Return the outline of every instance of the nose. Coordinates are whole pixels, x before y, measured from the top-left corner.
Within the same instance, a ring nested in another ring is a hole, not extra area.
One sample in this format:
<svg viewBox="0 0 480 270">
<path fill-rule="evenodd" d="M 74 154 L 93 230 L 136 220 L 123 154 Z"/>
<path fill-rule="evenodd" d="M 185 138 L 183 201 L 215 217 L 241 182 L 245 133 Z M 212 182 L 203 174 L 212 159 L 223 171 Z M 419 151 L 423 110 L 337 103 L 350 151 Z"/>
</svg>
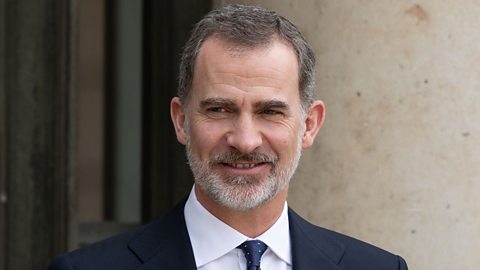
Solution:
<svg viewBox="0 0 480 270">
<path fill-rule="evenodd" d="M 229 146 L 234 148 L 243 154 L 247 154 L 252 152 L 256 149 L 262 145 L 263 140 L 261 132 L 250 117 L 239 117 L 234 123 L 233 127 L 231 131 L 227 133 L 227 142 Z"/>
</svg>

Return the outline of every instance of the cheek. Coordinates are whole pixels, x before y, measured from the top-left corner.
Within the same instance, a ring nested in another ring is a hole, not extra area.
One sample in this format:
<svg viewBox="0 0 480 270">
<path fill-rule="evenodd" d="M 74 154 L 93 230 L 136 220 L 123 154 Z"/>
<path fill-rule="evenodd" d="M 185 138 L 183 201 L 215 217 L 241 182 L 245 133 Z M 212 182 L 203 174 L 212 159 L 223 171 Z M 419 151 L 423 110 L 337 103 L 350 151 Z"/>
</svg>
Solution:
<svg viewBox="0 0 480 270">
<path fill-rule="evenodd" d="M 192 151 L 193 151 L 203 159 L 205 159 L 209 157 L 213 151 L 221 145 L 223 135 L 222 134 L 222 129 L 214 125 L 210 125 L 203 123 L 196 123 L 191 125 L 190 130 L 190 138 Z"/>
<path fill-rule="evenodd" d="M 267 136 L 270 144 L 273 149 L 281 159 L 284 158 L 290 158 L 295 154 L 298 143 L 299 138 L 298 133 L 291 129 L 283 127 L 281 130 L 280 128 L 274 129 L 270 129 Z"/>
</svg>

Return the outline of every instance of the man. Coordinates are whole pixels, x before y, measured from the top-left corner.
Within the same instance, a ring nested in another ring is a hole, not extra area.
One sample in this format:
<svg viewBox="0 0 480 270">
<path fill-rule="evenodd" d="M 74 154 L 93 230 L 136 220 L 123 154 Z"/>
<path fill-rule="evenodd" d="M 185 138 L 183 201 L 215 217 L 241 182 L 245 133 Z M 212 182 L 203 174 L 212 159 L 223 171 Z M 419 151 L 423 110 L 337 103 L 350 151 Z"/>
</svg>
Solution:
<svg viewBox="0 0 480 270">
<path fill-rule="evenodd" d="M 384 270 L 407 269 L 404 259 L 352 238 L 314 226 L 300 217 L 287 207 L 286 199 L 290 180 L 299 162 L 302 150 L 312 145 L 325 117 L 325 107 L 321 101 L 315 100 L 314 57 L 312 50 L 292 23 L 273 12 L 256 7 L 233 5 L 211 12 L 197 24 L 184 50 L 181 63 L 178 96 L 171 100 L 171 114 L 178 141 L 185 145 L 189 163 L 194 175 L 194 186 L 188 198 L 162 219 L 138 229 L 100 242 L 57 258 L 48 269 L 200 269 L 204 270 L 225 269 L 256 269 L 273 270 L 292 269 L 299 270 L 380 269 Z"/>
</svg>

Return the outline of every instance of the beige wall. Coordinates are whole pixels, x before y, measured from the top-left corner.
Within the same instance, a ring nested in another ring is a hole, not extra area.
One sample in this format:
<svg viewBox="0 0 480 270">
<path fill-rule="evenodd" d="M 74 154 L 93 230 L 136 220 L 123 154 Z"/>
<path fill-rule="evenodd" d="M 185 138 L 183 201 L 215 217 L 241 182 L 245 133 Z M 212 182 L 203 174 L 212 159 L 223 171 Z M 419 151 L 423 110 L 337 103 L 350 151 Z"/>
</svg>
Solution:
<svg viewBox="0 0 480 270">
<path fill-rule="evenodd" d="M 404 256 L 412 269 L 476 269 L 480 262 L 480 132 L 480 3 L 473 0 L 364 1 L 354 0 L 313 0 L 225 1 L 217 0 L 216 5 L 237 2 L 260 5 L 276 10 L 296 23 L 313 45 L 318 59 L 317 69 L 318 95 L 327 104 L 327 120 L 314 147 L 305 152 L 301 166 L 292 184 L 289 202 L 292 207 L 315 223 L 362 239 Z"/>
</svg>

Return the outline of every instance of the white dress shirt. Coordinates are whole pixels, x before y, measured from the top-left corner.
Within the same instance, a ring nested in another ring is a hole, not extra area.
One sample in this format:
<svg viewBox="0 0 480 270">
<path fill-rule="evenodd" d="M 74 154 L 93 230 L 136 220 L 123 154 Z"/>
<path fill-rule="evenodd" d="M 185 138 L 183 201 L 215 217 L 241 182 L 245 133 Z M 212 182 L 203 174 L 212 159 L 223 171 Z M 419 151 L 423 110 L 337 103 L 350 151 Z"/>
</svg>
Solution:
<svg viewBox="0 0 480 270">
<path fill-rule="evenodd" d="M 194 186 L 186 203 L 184 211 L 185 219 L 196 263 L 197 269 L 202 270 L 246 270 L 246 260 L 242 250 L 236 247 L 245 241 L 252 239 L 242 234 L 229 226 L 214 216 L 203 207 L 198 201 L 195 194 Z M 263 241 L 268 247 L 261 260 L 261 266 L 262 270 L 292 270 L 291 248 L 287 208 L 286 202 L 281 215 L 274 225 L 264 233 L 254 239 Z"/>
</svg>

